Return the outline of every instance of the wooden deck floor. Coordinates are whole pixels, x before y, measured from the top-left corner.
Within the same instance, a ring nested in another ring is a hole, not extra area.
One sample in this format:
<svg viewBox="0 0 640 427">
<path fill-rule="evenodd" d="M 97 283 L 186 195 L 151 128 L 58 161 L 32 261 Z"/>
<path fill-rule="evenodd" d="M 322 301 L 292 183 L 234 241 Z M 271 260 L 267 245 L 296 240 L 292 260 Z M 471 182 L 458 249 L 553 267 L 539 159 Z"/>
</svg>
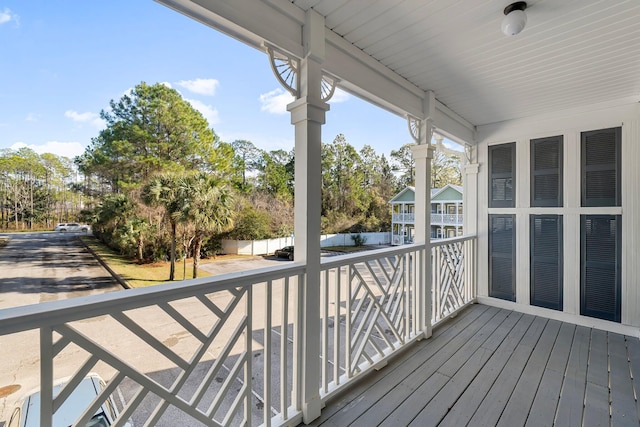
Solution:
<svg viewBox="0 0 640 427">
<path fill-rule="evenodd" d="M 640 363 L 640 341 L 635 338 L 482 305 L 473 305 L 457 317 L 436 329 L 431 339 L 421 341 L 393 360 L 387 366 L 358 382 L 329 401 L 318 419 L 311 425 L 330 426 L 498 426 L 639 426 L 640 410 L 636 397 L 640 389 Z"/>
</svg>

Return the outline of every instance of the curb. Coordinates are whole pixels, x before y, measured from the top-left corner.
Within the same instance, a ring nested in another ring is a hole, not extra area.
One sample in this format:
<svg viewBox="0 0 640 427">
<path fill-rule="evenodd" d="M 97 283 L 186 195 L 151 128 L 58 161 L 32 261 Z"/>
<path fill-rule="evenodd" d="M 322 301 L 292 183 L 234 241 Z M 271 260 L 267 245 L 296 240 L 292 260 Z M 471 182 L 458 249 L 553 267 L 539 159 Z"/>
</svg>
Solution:
<svg viewBox="0 0 640 427">
<path fill-rule="evenodd" d="M 94 257 L 111 275 L 124 289 L 133 289 L 126 280 L 125 280 L 118 274 L 91 248 L 78 236 L 77 238 L 81 243 Z"/>
</svg>

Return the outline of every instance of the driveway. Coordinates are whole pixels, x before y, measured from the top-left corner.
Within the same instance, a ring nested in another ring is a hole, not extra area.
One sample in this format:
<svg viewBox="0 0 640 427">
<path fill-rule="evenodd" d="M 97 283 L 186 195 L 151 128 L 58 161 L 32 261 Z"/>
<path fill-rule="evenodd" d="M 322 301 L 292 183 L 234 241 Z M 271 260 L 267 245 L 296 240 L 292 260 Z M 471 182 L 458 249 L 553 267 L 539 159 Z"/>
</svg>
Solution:
<svg viewBox="0 0 640 427">
<path fill-rule="evenodd" d="M 39 232 L 41 233 L 24 233 L 4 234 L 0 236 L 10 240 L 4 248 L 0 248 L 0 309 L 99 293 L 123 289 L 85 248 L 79 241 L 76 233 Z"/>
<path fill-rule="evenodd" d="M 244 256 L 246 257 L 226 260 L 218 260 L 214 262 L 202 263 L 199 268 L 214 275 L 244 271 L 281 265 L 285 265 L 292 262 L 286 259 L 280 259 L 273 257 L 249 256 Z"/>
</svg>

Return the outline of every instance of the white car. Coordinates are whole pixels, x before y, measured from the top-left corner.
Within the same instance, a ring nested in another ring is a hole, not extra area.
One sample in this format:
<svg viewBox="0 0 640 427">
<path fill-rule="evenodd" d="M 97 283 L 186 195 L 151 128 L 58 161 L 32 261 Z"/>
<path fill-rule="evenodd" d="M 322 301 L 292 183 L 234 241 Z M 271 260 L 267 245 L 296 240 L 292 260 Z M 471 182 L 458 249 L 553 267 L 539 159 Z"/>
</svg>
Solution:
<svg viewBox="0 0 640 427">
<path fill-rule="evenodd" d="M 85 224 L 73 223 L 58 223 L 54 229 L 54 231 L 63 232 L 82 232 L 86 233 L 88 232 L 90 228 L 89 226 Z"/>
<path fill-rule="evenodd" d="M 95 398 L 107 386 L 97 373 L 90 373 L 76 387 L 53 416 L 53 427 L 62 427 L 75 426 L 75 423 L 92 403 Z M 40 423 L 40 390 L 37 389 L 29 393 L 20 401 L 20 405 L 15 408 L 7 427 L 37 427 Z M 119 414 L 111 395 L 105 402 L 101 405 L 91 419 L 87 422 L 86 427 L 110 427 Z M 64 378 L 54 382 L 53 394 L 55 398 L 68 382 L 70 378 Z M 131 427 L 130 423 L 125 423 L 125 427 Z"/>
</svg>

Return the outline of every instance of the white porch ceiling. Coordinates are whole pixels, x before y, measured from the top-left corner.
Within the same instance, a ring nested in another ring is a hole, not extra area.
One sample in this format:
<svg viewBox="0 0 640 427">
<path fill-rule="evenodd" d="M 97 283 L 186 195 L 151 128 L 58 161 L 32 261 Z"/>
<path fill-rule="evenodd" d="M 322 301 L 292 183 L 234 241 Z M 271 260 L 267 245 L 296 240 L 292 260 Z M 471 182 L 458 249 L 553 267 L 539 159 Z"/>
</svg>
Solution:
<svg viewBox="0 0 640 427">
<path fill-rule="evenodd" d="M 328 43 L 326 64 L 329 71 L 343 79 L 346 88 L 395 112 L 417 114 L 426 90 L 434 91 L 443 123 L 452 131 L 519 118 L 601 103 L 640 101 L 640 0 L 528 0 L 528 22 L 523 32 L 515 37 L 505 37 L 499 30 L 504 8 L 511 0 L 157 0 L 261 49 L 265 41 L 297 55 L 302 55 L 302 28 L 305 11 L 311 8 L 324 16 Z"/>
</svg>

